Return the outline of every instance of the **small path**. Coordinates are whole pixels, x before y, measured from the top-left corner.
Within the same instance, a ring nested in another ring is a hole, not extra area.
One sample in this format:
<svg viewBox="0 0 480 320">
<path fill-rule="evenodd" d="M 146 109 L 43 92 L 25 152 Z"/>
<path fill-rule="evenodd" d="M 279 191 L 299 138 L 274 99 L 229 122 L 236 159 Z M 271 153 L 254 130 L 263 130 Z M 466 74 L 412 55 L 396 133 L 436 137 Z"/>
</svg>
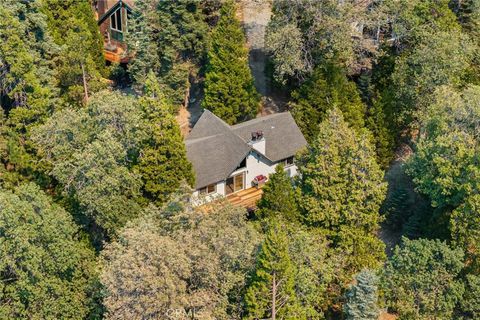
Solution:
<svg viewBox="0 0 480 320">
<path fill-rule="evenodd" d="M 271 18 L 272 0 L 241 0 L 238 7 L 239 11 L 238 16 L 241 21 L 244 28 L 247 40 L 247 45 L 249 49 L 249 64 L 254 80 L 256 89 L 261 96 L 262 109 L 259 115 L 265 115 L 279 112 L 284 110 L 286 105 L 286 100 L 283 94 L 274 89 L 269 78 L 266 74 L 266 66 L 268 62 L 268 57 L 265 48 L 265 38 L 266 28 Z"/>
<path fill-rule="evenodd" d="M 395 159 L 385 173 L 385 179 L 388 183 L 388 189 L 385 201 L 386 202 L 390 199 L 397 189 L 401 188 L 408 191 L 408 201 L 411 202 L 415 197 L 415 193 L 413 184 L 410 179 L 405 173 L 404 166 L 409 157 L 411 156 L 412 152 L 411 148 L 406 144 L 400 146 L 396 152 Z M 402 234 L 401 230 L 394 230 L 385 223 L 382 223 L 379 235 L 380 239 L 386 244 L 386 252 L 389 257 L 392 253 L 396 245 L 400 243 Z M 413 206 L 413 203 L 409 204 Z"/>
<path fill-rule="evenodd" d="M 396 152 L 395 159 L 385 173 L 385 179 L 388 183 L 388 187 L 387 196 L 385 202 L 388 203 L 388 200 L 394 195 L 396 191 L 401 190 L 405 191 L 407 195 L 405 202 L 406 206 L 403 209 L 405 214 L 413 215 L 423 211 L 430 207 L 429 202 L 415 191 L 415 186 L 412 180 L 405 172 L 405 164 L 413 153 L 413 151 L 409 145 L 405 143 L 402 143 Z M 379 235 L 380 239 L 386 244 L 386 252 L 389 257 L 392 253 L 395 246 L 401 242 L 401 238 L 403 234 L 402 226 L 397 226 L 396 230 L 384 223 L 382 223 Z"/>
<path fill-rule="evenodd" d="M 273 88 L 269 78 L 266 74 L 265 69 L 268 62 L 268 58 L 265 48 L 265 32 L 271 16 L 272 0 L 239 0 L 238 5 L 237 18 L 241 21 L 244 28 L 247 40 L 247 45 L 249 49 L 249 65 L 254 78 L 255 86 L 261 97 L 261 103 L 262 107 L 258 116 L 280 112 L 285 110 L 287 102 L 287 98 L 283 92 Z M 202 112 L 201 108 L 202 92 L 200 83 L 202 79 L 195 79 L 190 90 L 190 100 L 187 108 L 181 107 L 178 113 L 177 118 L 183 135 L 186 136 L 199 118 Z"/>
<path fill-rule="evenodd" d="M 183 106 L 180 108 L 176 117 L 177 121 L 178 122 L 183 136 L 186 137 L 202 114 L 201 102 L 203 98 L 203 92 L 201 89 L 200 79 L 196 78 L 197 79 L 192 79 L 189 95 L 189 100 L 187 108 Z"/>
</svg>

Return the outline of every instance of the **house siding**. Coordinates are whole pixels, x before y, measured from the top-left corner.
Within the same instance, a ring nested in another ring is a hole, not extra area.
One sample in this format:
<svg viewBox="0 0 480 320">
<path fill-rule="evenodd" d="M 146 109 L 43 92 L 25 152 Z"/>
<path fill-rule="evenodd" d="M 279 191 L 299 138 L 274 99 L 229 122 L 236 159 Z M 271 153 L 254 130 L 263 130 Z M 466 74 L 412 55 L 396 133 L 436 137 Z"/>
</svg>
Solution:
<svg viewBox="0 0 480 320">
<path fill-rule="evenodd" d="M 253 187 L 252 183 L 255 177 L 259 175 L 264 175 L 268 177 L 270 174 L 274 173 L 277 165 L 284 161 L 276 162 L 277 163 L 272 162 L 257 152 L 252 150 L 247 156 L 246 163 L 246 167 L 237 170 L 231 173 L 230 177 L 234 176 L 241 173 L 245 173 L 245 189 Z M 226 181 L 224 180 L 216 183 L 216 192 L 205 197 L 202 201 L 202 203 L 211 201 L 219 197 L 226 196 Z M 297 176 L 297 166 L 294 164 L 285 168 L 285 172 L 291 177 Z M 201 198 L 198 190 L 193 192 L 192 198 L 196 201 Z"/>
</svg>

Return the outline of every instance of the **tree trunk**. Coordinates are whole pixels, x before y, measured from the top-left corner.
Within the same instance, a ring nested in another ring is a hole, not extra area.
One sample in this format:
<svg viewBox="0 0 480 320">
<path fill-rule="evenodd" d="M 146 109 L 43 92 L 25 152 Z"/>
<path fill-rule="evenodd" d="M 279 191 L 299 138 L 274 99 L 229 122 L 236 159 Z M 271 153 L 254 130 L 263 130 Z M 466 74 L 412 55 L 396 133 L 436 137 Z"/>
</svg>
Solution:
<svg viewBox="0 0 480 320">
<path fill-rule="evenodd" d="M 86 77 L 84 66 L 83 62 L 81 63 L 82 75 L 84 90 L 84 100 L 85 104 L 87 103 L 88 99 L 88 91 Z"/>
<path fill-rule="evenodd" d="M 275 273 L 273 273 L 272 288 L 272 320 L 275 320 L 276 318 L 276 290 L 277 288 L 276 277 Z"/>
</svg>

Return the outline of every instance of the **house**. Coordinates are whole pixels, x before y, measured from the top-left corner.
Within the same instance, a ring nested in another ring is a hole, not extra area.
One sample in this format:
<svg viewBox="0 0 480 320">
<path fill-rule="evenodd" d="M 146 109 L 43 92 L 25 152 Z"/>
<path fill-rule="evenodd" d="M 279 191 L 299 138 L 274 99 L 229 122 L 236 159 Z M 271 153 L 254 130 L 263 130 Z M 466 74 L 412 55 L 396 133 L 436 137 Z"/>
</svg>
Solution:
<svg viewBox="0 0 480 320">
<path fill-rule="evenodd" d="M 218 196 L 226 196 L 236 202 L 241 202 L 243 194 L 248 199 L 261 196 L 261 192 L 255 194 L 255 188 L 256 177 L 267 176 L 275 171 L 275 167 L 280 163 L 284 164 L 286 173 L 291 177 L 297 174 L 297 168 L 294 162 L 294 155 L 308 144 L 289 112 L 279 113 L 258 118 L 231 126 L 227 124 L 208 110 L 205 110 L 186 139 L 187 158 L 191 161 L 196 174 L 196 183 L 193 197 L 199 199 L 201 195 L 208 199 Z M 253 200 L 248 204 L 255 204 Z"/>
<path fill-rule="evenodd" d="M 104 38 L 104 54 L 106 60 L 112 63 L 127 63 L 130 58 L 127 53 L 127 46 L 124 38 L 128 25 L 128 21 L 131 16 L 133 8 L 134 0 L 94 0 L 93 4 L 100 31 Z"/>
</svg>

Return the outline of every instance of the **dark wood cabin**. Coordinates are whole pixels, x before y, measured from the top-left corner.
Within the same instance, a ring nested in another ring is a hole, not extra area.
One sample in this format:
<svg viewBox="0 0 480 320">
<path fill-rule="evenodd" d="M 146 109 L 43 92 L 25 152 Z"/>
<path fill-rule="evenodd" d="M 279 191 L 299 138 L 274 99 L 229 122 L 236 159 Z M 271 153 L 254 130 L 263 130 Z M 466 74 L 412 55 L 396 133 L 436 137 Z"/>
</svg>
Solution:
<svg viewBox="0 0 480 320">
<path fill-rule="evenodd" d="M 131 16 L 133 10 L 134 0 L 95 0 L 93 4 L 100 31 L 104 38 L 104 51 L 105 59 L 111 63 L 128 63 L 130 56 L 127 50 L 127 45 L 125 41 L 125 36 L 128 26 L 128 21 Z"/>
</svg>

